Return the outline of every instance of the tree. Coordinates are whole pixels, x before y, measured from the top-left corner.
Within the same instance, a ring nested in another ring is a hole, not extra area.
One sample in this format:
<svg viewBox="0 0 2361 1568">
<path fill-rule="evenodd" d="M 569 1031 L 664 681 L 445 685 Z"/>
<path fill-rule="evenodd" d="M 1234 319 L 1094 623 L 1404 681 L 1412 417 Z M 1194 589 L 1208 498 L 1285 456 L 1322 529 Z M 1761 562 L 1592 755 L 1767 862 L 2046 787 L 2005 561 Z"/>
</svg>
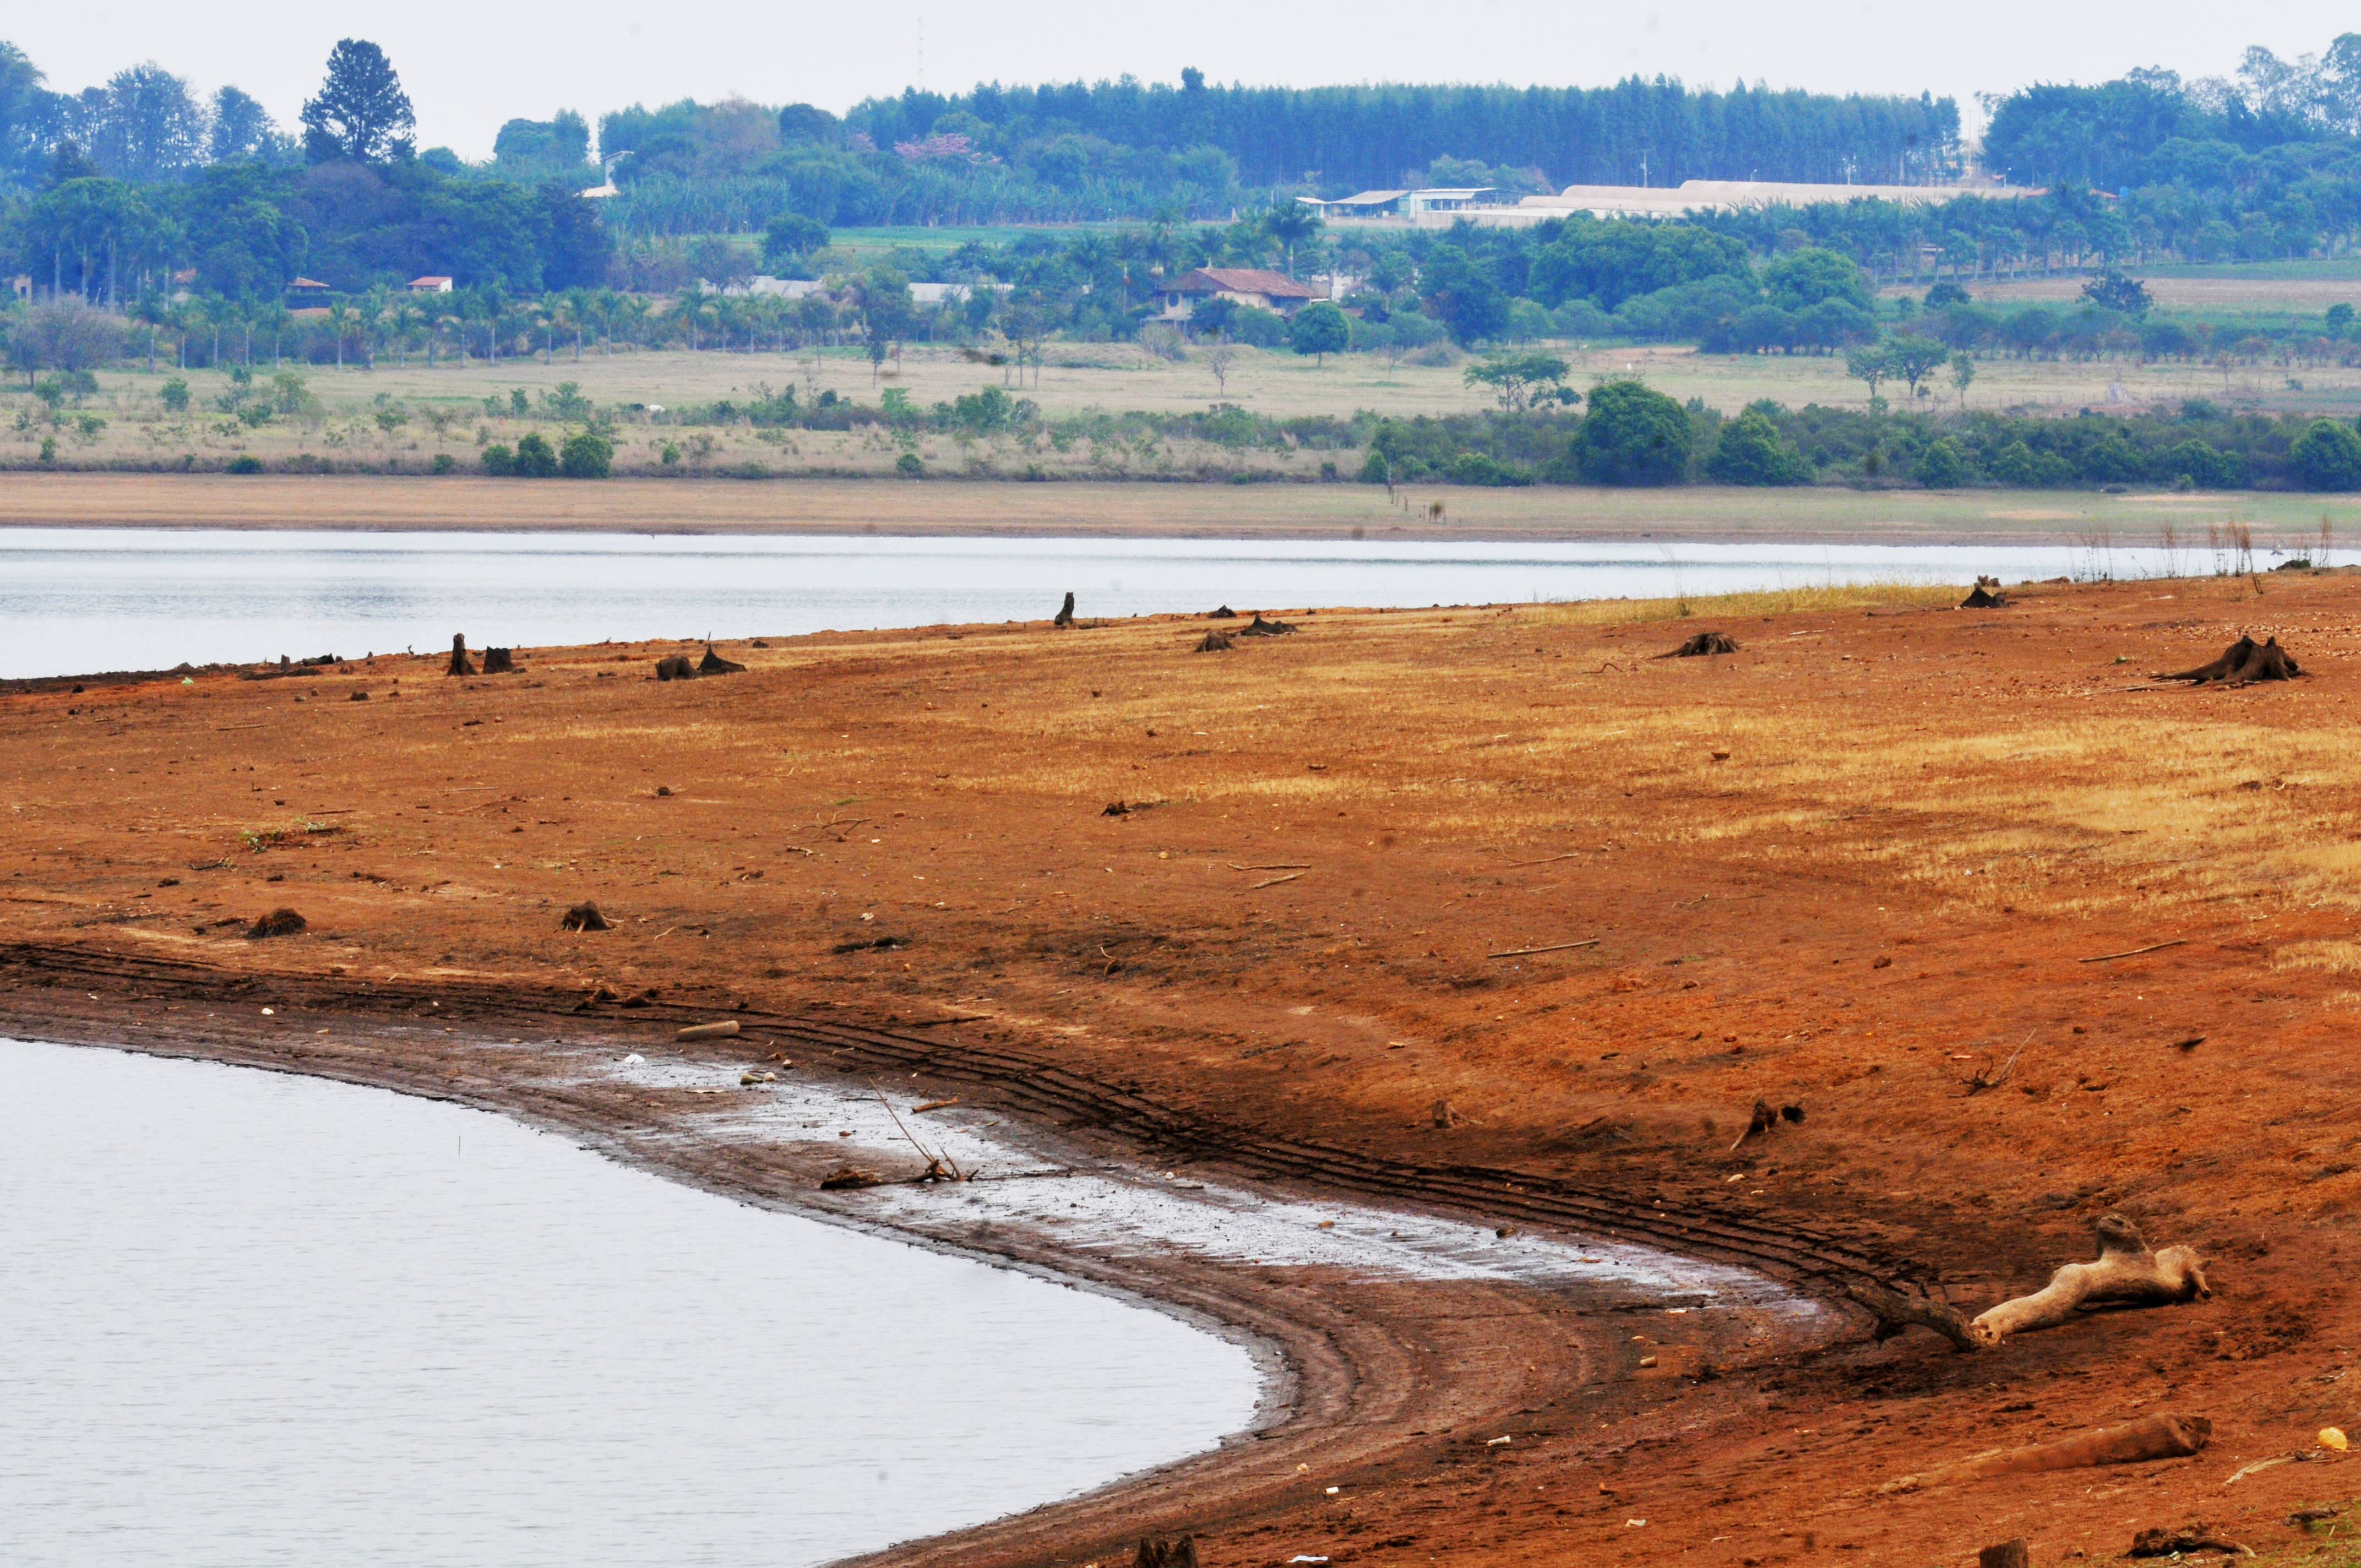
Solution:
<svg viewBox="0 0 2361 1568">
<path fill-rule="evenodd" d="M 1916 477 L 1923 486 L 1931 489 L 1949 489 L 1960 488 L 1968 482 L 1969 473 L 1965 454 L 1956 439 L 1947 436 L 1933 443 L 1921 454 L 1916 466 Z"/>
<path fill-rule="evenodd" d="M 2111 269 L 2085 283 L 2080 297 L 2085 302 L 2136 318 L 2144 317 L 2154 302 L 2143 282 L 2126 277 L 2119 271 Z"/>
<path fill-rule="evenodd" d="M 1857 266 L 1850 258 L 1830 250 L 1806 247 L 1775 258 L 1763 269 L 1762 278 L 1770 302 L 1790 312 L 1800 311 L 1827 300 L 1837 299 L 1863 311 L 1872 308 L 1870 291 Z"/>
<path fill-rule="evenodd" d="M 1784 445 L 1774 423 L 1763 410 L 1751 407 L 1722 427 L 1714 450 L 1706 460 L 1706 472 L 1723 484 L 1754 486 L 1786 486 L 1810 483 L 1815 476 L 1811 464 L 1801 454 Z"/>
<path fill-rule="evenodd" d="M 514 474 L 523 477 L 554 477 L 559 471 L 559 457 L 538 430 L 528 433 L 519 440 L 514 455 Z"/>
<path fill-rule="evenodd" d="M 1324 353 L 1344 351 L 1350 340 L 1349 320 L 1339 307 L 1331 302 L 1320 301 L 1301 308 L 1290 323 L 1290 344 L 1297 356 L 1314 356 L 1316 364 L 1324 365 Z"/>
<path fill-rule="evenodd" d="M 612 443 L 591 431 L 583 431 L 566 438 L 559 450 L 558 467 L 563 476 L 571 478 L 604 478 L 609 477 L 613 450 Z"/>
<path fill-rule="evenodd" d="M 1895 373 L 1887 343 L 1872 342 L 1857 345 L 1847 351 L 1846 367 L 1849 377 L 1864 380 L 1868 385 L 1872 409 L 1881 406 L 1878 389 L 1879 383 Z"/>
<path fill-rule="evenodd" d="M 1949 374 L 1959 399 L 1963 408 L 1966 394 L 1976 375 L 1976 367 L 1971 356 L 1963 349 L 1953 354 L 1949 366 Z"/>
<path fill-rule="evenodd" d="M 84 372 L 116 356 L 120 351 L 120 324 L 113 315 L 89 308 L 77 297 L 47 301 L 16 316 L 11 324 L 7 345 L 10 365 L 26 372 L 29 388 L 38 371 L 45 368 L 70 373 Z"/>
<path fill-rule="evenodd" d="M 1217 334 L 1203 357 L 1206 367 L 1215 378 L 1217 385 L 1217 396 L 1226 396 L 1226 377 L 1235 362 L 1236 350 L 1224 335 Z"/>
<path fill-rule="evenodd" d="M 1272 210 L 1263 217 L 1262 225 L 1266 232 L 1285 248 L 1289 276 L 1294 276 L 1294 253 L 1298 245 L 1307 243 L 1324 228 L 1324 220 L 1315 209 L 1301 202 L 1291 202 Z"/>
<path fill-rule="evenodd" d="M 2351 426 L 2326 419 L 2315 420 L 2291 445 L 2289 452 L 2307 488 L 2323 491 L 2349 491 L 2361 488 L 2361 437 Z"/>
<path fill-rule="evenodd" d="M 829 245 L 830 236 L 826 227 L 808 216 L 790 211 L 774 217 L 765 227 L 762 241 L 762 255 L 766 262 L 775 266 L 798 259 Z"/>
<path fill-rule="evenodd" d="M 1421 288 L 1427 300 L 1430 313 L 1440 319 L 1463 345 L 1497 336 L 1507 321 L 1507 298 L 1489 270 L 1476 264 L 1459 246 L 1444 244 L 1433 247 L 1422 269 Z"/>
<path fill-rule="evenodd" d="M 1892 373 L 1905 378 L 1914 398 L 1917 395 L 1919 385 L 1931 372 L 1949 362 L 1950 352 L 1948 346 L 1933 339 L 1913 334 L 1897 334 L 1887 341 L 1887 356 Z"/>
<path fill-rule="evenodd" d="M 1686 479 L 1693 431 L 1686 412 L 1675 400 L 1634 380 L 1606 382 L 1593 389 L 1588 397 L 1589 411 L 1577 430 L 1572 455 L 1584 479 L 1601 485 L 1666 485 Z"/>
<path fill-rule="evenodd" d="M 1490 387 L 1506 412 L 1520 412 L 1535 400 L 1561 389 L 1570 368 L 1566 360 L 1539 350 L 1510 354 L 1494 354 L 1463 371 L 1463 382 L 1469 386 Z"/>
<path fill-rule="evenodd" d="M 215 164 L 246 160 L 272 161 L 280 156 L 286 143 L 269 115 L 257 100 L 232 84 L 218 89 L 213 100 L 206 160 Z"/>
<path fill-rule="evenodd" d="M 327 73 L 320 93 L 302 104 L 305 156 L 313 163 L 340 160 L 368 163 L 405 162 L 413 156 L 415 121 L 411 104 L 384 52 L 374 42 L 346 38 L 336 43 L 327 61 Z"/>
</svg>

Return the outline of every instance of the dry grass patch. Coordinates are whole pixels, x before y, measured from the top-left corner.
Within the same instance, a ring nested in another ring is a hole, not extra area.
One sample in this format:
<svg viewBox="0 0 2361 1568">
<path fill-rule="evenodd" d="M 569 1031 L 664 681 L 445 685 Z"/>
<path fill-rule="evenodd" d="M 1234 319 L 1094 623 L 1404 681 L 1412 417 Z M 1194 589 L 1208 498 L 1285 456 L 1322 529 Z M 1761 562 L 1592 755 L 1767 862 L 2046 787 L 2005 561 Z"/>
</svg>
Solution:
<svg viewBox="0 0 2361 1568">
<path fill-rule="evenodd" d="M 1620 625 L 1677 620 L 1745 616 L 1757 617 L 1882 608 L 1925 609 L 1955 605 L 1969 590 L 1958 586 L 1876 581 L 1857 583 L 1833 583 L 1708 596 L 1683 596 L 1664 598 L 1595 600 L 1546 605 L 1528 612 L 1524 620 L 1537 625 Z"/>
</svg>

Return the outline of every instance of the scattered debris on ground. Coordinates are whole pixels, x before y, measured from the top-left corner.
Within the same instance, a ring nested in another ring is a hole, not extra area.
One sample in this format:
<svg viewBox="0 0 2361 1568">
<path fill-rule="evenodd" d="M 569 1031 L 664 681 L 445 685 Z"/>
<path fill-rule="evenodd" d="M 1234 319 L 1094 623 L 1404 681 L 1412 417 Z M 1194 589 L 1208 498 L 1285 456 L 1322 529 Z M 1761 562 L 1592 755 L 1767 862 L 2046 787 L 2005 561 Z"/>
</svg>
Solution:
<svg viewBox="0 0 2361 1568">
<path fill-rule="evenodd" d="M 2210 1550 L 2231 1555 L 2253 1555 L 2247 1547 L 2227 1539 L 2219 1529 L 2202 1520 L 2194 1520 L 2175 1529 L 2158 1528 L 2140 1530 L 2136 1536 L 2128 1555 L 2135 1558 L 2172 1557 Z"/>
<path fill-rule="evenodd" d="M 2288 680 L 2299 677 L 2302 672 L 2297 663 L 2277 643 L 2275 635 L 2259 645 L 2249 636 L 2243 636 L 2211 663 L 2180 672 L 2155 674 L 2153 680 L 2188 681 L 2193 685 L 2218 684 L 2235 687 L 2255 682 Z"/>
<path fill-rule="evenodd" d="M 829 949 L 832 954 L 841 955 L 869 950 L 890 950 L 908 947 L 906 938 L 894 936 L 882 936 L 873 939 L 858 939 L 837 944 Z"/>
<path fill-rule="evenodd" d="M 819 1187 L 822 1190 L 836 1190 L 863 1189 L 884 1184 L 884 1179 L 873 1171 L 850 1165 L 843 1165 L 820 1180 Z"/>
</svg>

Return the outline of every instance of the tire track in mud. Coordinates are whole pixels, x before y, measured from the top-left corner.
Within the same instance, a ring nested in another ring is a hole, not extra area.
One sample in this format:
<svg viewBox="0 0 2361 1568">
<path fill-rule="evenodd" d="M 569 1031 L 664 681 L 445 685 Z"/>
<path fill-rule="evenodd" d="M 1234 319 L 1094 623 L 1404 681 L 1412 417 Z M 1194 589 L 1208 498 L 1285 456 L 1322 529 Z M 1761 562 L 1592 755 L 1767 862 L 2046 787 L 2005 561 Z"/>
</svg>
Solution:
<svg viewBox="0 0 2361 1568">
<path fill-rule="evenodd" d="M 1071 1069 L 1020 1045 L 964 1043 L 932 1032 L 962 1025 L 1004 1028 L 988 1019 L 901 1029 L 749 1009 L 727 1013 L 747 1028 L 828 1053 L 828 1066 L 846 1073 L 891 1069 L 988 1091 L 995 1102 L 1071 1134 L 1092 1132 L 1150 1155 L 1176 1154 L 1222 1166 L 1251 1179 L 1307 1185 L 1368 1199 L 1433 1205 L 1493 1219 L 1551 1226 L 1752 1270 L 1851 1312 L 1861 1311 L 1856 1288 L 1916 1297 L 1928 1270 L 1872 1240 L 1792 1221 L 1759 1220 L 1507 1168 L 1414 1162 L 1202 1119 Z M 20 943 L 0 946 L 0 971 L 41 984 L 85 983 L 169 988 L 187 1000 L 282 1001 L 323 1011 L 399 1014 L 445 1024 L 504 1020 L 540 1026 L 562 1017 L 594 1017 L 603 1025 L 675 1025 L 716 1018 L 718 1010 L 655 1001 L 626 1009 L 588 1001 L 580 992 L 460 979 L 435 981 L 234 973 L 201 962 L 68 945 Z M 0 1014 L 18 1013 L 11 999 L 0 999 Z"/>
</svg>

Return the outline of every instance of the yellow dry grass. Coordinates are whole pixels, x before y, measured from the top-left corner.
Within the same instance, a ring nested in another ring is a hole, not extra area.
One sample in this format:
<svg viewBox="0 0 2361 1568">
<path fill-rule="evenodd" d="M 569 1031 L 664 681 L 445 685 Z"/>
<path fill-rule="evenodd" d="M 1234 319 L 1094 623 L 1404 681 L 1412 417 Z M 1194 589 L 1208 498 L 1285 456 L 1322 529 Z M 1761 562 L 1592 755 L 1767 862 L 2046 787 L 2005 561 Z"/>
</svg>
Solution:
<svg viewBox="0 0 2361 1568">
<path fill-rule="evenodd" d="M 1964 586 L 1886 581 L 1796 586 L 1754 591 L 1645 599 L 1605 599 L 1550 604 L 1527 612 L 1533 624 L 1591 625 L 1652 622 L 1674 620 L 1778 616 L 1884 607 L 1925 608 L 1956 603 L 1969 589 Z"/>
</svg>

